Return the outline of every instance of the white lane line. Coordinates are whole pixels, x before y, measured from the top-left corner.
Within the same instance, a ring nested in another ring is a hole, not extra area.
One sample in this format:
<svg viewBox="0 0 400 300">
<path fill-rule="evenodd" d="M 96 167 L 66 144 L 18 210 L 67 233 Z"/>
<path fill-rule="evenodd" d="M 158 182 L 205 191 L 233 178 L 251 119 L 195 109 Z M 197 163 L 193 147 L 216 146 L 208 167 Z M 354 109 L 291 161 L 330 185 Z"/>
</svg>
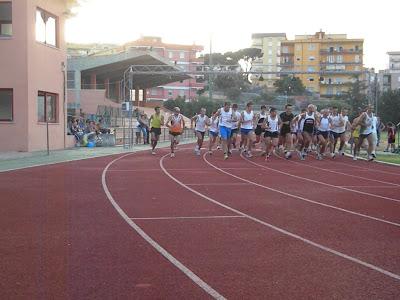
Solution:
<svg viewBox="0 0 400 300">
<path fill-rule="evenodd" d="M 102 175 L 102 186 L 105 193 L 108 199 L 112 205 L 122 218 L 147 242 L 157 251 L 171 263 L 201 288 L 212 297 L 215 299 L 227 299 L 219 293 L 187 267 L 166 250 L 154 240 L 146 233 L 132 220 L 129 217 L 116 202 L 110 192 L 107 186 L 106 179 L 106 175 L 107 171 L 111 165 L 120 159 L 121 159 L 131 154 L 127 154 L 111 161 L 104 169 Z"/>
<path fill-rule="evenodd" d="M 376 160 L 373 162 L 375 163 L 388 166 L 393 166 L 399 168 L 400 166 L 399 164 L 382 161 Z M 385 171 L 379 170 L 380 172 L 384 172 L 390 174 L 399 175 L 399 173 L 393 173 Z M 345 156 L 351 158 L 354 156 L 347 153 L 345 153 Z M 367 159 L 363 157 L 358 157 L 358 159 L 365 161 L 367 161 Z M 375 171 L 376 170 L 370 169 L 371 171 Z M 364 168 L 367 169 L 369 168 Z"/>
<path fill-rule="evenodd" d="M 222 215 L 220 216 L 201 216 L 181 217 L 154 217 L 144 218 L 138 217 L 130 218 L 133 220 L 169 220 L 196 219 L 216 219 L 235 218 L 244 218 L 244 216 L 238 215 Z"/>
<path fill-rule="evenodd" d="M 283 174 L 287 176 L 293 177 L 299 179 L 331 187 L 351 192 L 368 196 L 373 197 L 379 198 L 396 202 L 400 202 L 400 200 L 398 199 L 393 198 L 374 194 L 369 193 L 340 186 L 338 186 L 323 182 L 304 177 L 299 176 L 289 173 L 274 169 L 265 166 L 254 162 L 244 158 L 244 160 L 245 160 L 252 164 L 263 168 L 272 171 Z M 280 159 L 284 159 L 278 156 Z M 296 162 L 291 161 L 295 164 Z M 324 170 L 326 169 L 321 169 Z"/>
<path fill-rule="evenodd" d="M 285 192 L 260 184 L 254 182 L 227 172 L 220 168 L 212 164 L 203 156 L 204 161 L 210 166 L 215 169 L 223 173 L 240 180 L 256 186 L 265 189 L 282 194 L 286 196 L 310 203 L 329 208 L 361 217 L 380 222 L 400 227 L 400 224 L 386 220 L 371 216 L 359 213 L 353 211 L 338 207 L 319 202 L 306 198 Z"/>
<path fill-rule="evenodd" d="M 187 186 L 237 186 L 248 185 L 248 183 L 188 183 Z"/>
<path fill-rule="evenodd" d="M 163 163 L 165 156 L 160 159 L 160 166 L 164 173 L 170 178 L 181 186 L 206 200 L 235 213 L 243 216 L 257 223 L 261 224 L 274 230 L 310 245 L 322 250 L 340 257 L 365 267 L 400 281 L 400 275 L 391 272 L 381 268 L 348 255 L 317 243 L 307 239 L 271 224 L 263 221 L 245 213 L 222 203 L 195 190 L 187 186 L 179 180 L 170 174 L 165 168 Z"/>
<path fill-rule="evenodd" d="M 322 168 L 318 167 L 308 164 L 298 162 L 291 160 L 289 160 L 290 162 L 295 164 L 304 166 L 309 167 L 315 169 L 321 170 L 332 173 L 342 175 L 359 179 L 364 179 L 369 181 L 376 182 L 387 185 L 391 185 L 400 187 L 400 184 L 393 183 L 365 177 L 360 176 L 331 170 L 327 168 Z M 281 159 L 285 159 L 276 154 L 274 155 Z M 351 167 L 352 165 L 348 166 Z M 399 201 L 400 201 L 400 200 L 396 200 Z"/>
<path fill-rule="evenodd" d="M 347 186 L 339 186 L 337 187 L 352 188 L 370 188 L 387 189 L 393 189 L 395 190 L 400 188 L 400 187 L 386 186 L 369 186 L 369 185 L 367 186 L 363 185 L 365 186 L 357 185 L 349 185 Z"/>
<path fill-rule="evenodd" d="M 349 164 L 342 162 L 335 162 L 335 164 L 337 163 L 346 166 L 348 169 L 350 165 L 351 169 L 352 168 L 354 168 L 364 172 L 370 172 L 377 173 L 388 174 L 389 175 L 400 176 L 400 167 L 399 169 L 399 173 L 395 173 L 381 170 L 377 169 L 373 169 L 364 167 L 361 167 L 357 165 L 353 164 L 349 165 Z M 346 171 L 342 169 L 344 168 L 337 170 L 339 171 Z"/>
</svg>

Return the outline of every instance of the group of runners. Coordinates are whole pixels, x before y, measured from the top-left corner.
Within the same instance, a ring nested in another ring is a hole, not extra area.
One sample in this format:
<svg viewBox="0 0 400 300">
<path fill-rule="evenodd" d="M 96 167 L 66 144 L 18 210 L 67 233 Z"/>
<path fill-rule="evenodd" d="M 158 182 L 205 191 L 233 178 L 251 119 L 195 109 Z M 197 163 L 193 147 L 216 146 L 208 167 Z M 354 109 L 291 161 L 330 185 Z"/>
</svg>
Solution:
<svg viewBox="0 0 400 300">
<path fill-rule="evenodd" d="M 223 107 L 213 112 L 209 118 L 206 109 L 202 108 L 198 114 L 191 118 L 191 126 L 194 130 L 197 138 L 197 142 L 194 151 L 196 155 L 200 155 L 204 143 L 204 139 L 207 129 L 209 133 L 208 152 L 211 156 L 215 148 L 223 150 L 224 159 L 228 159 L 232 155 L 232 151 L 237 148 L 241 153 L 249 158 L 253 157 L 253 150 L 259 145 L 261 152 L 261 156 L 265 156 L 266 160 L 270 160 L 273 154 L 281 155 L 289 160 L 295 152 L 302 161 L 311 153 L 316 153 L 316 159 L 321 160 L 325 157 L 334 158 L 338 155 L 344 155 L 344 149 L 348 137 L 347 133 L 351 133 L 353 159 L 357 160 L 362 145 L 368 142 L 367 149 L 369 161 L 375 160 L 376 133 L 376 118 L 370 105 L 359 111 L 358 116 L 350 123 L 346 108 L 339 111 L 337 107 L 333 107 L 317 111 L 317 107 L 311 103 L 296 116 L 293 112 L 293 107 L 289 103 L 285 107 L 285 111 L 279 114 L 276 108 L 262 105 L 259 112 L 254 112 L 252 102 L 247 103 L 245 108 L 242 112 L 238 112 L 238 105 L 225 102 Z M 171 157 L 175 157 L 175 150 L 179 142 L 179 138 L 186 125 L 180 110 L 177 106 L 164 124 L 169 128 L 170 139 Z M 152 139 L 152 153 L 155 154 L 155 150 L 164 120 L 158 107 L 156 113 L 150 118 Z"/>
</svg>

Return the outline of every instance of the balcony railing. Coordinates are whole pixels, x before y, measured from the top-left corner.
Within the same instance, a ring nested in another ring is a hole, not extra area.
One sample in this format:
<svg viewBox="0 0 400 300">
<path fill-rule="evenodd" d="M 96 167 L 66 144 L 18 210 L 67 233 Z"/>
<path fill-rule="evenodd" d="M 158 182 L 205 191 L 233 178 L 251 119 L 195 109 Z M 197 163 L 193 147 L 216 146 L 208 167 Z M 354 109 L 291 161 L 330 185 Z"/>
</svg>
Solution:
<svg viewBox="0 0 400 300">
<path fill-rule="evenodd" d="M 333 51 L 329 49 L 320 49 L 320 54 L 326 54 L 324 55 L 335 54 L 360 54 L 364 51 L 362 49 L 354 50 L 347 49 L 339 50 L 333 50 Z"/>
<path fill-rule="evenodd" d="M 329 82 L 323 81 L 319 83 L 322 85 L 324 85 L 331 86 L 333 85 L 338 86 L 349 85 L 353 83 L 351 81 L 341 82 Z"/>
<path fill-rule="evenodd" d="M 286 53 L 280 52 L 282 53 L 278 53 L 277 56 L 294 56 L 294 53 Z"/>
</svg>

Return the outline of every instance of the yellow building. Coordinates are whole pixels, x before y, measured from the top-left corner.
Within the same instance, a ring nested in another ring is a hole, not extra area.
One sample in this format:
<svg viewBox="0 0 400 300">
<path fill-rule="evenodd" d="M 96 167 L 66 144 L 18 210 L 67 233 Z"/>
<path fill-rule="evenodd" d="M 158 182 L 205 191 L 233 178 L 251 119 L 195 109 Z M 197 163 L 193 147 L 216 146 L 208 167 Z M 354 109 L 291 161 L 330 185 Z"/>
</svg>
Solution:
<svg viewBox="0 0 400 300">
<path fill-rule="evenodd" d="M 282 71 L 294 71 L 305 72 L 302 74 L 295 75 L 301 79 L 307 90 L 318 93 L 322 96 L 331 96 L 340 95 L 349 90 L 351 83 L 354 79 L 354 75 L 360 75 L 361 81 L 363 68 L 363 39 L 348 39 L 346 34 L 326 34 L 321 31 L 313 35 L 296 35 L 294 40 L 283 41 L 281 44 L 281 58 L 280 60 Z"/>
<path fill-rule="evenodd" d="M 280 71 L 279 61 L 280 63 L 280 56 L 281 43 L 286 40 L 286 33 L 253 33 L 252 36 L 252 47 L 255 48 L 261 49 L 263 56 L 253 62 L 253 71 L 271 73 L 263 75 L 263 81 L 260 81 L 260 76 L 252 76 L 252 81 L 260 85 L 263 85 L 269 88 L 273 88 L 274 83 L 279 77 L 278 73 L 276 73 Z"/>
</svg>

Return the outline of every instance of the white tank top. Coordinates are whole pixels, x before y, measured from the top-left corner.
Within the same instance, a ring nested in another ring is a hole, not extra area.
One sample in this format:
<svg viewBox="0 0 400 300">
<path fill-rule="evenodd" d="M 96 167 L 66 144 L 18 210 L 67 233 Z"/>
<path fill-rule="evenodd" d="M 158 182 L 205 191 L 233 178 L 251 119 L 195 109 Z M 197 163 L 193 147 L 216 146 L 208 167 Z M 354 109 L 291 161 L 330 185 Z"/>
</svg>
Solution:
<svg viewBox="0 0 400 300">
<path fill-rule="evenodd" d="M 278 116 L 275 116 L 274 120 L 273 118 L 272 120 L 271 116 L 268 116 L 267 119 L 269 129 L 266 130 L 270 132 L 275 132 L 279 131 L 279 120 Z"/>
<path fill-rule="evenodd" d="M 219 121 L 219 117 L 215 117 L 214 121 L 212 118 L 211 118 L 210 131 L 215 132 L 219 131 L 218 130 Z"/>
<path fill-rule="evenodd" d="M 372 113 L 370 117 L 366 112 L 366 117 L 364 121 L 364 122 L 366 126 L 362 126 L 360 132 L 360 133 L 365 135 L 368 134 L 372 133 L 373 131 L 372 126 L 373 128 L 373 115 Z"/>
<path fill-rule="evenodd" d="M 330 125 L 329 121 L 329 117 L 321 117 L 320 122 L 319 129 L 317 130 L 324 132 L 326 132 L 330 130 L 329 125 Z"/>
<path fill-rule="evenodd" d="M 208 117 L 205 114 L 203 117 L 200 115 L 198 115 L 196 120 L 196 124 L 195 129 L 196 131 L 205 132 L 206 130 L 206 125 Z"/>
<path fill-rule="evenodd" d="M 237 129 L 239 124 L 239 122 L 241 115 L 238 111 L 234 111 L 232 112 L 234 117 L 235 115 L 237 119 L 237 121 L 232 123 L 232 129 Z"/>
<path fill-rule="evenodd" d="M 228 128 L 232 128 L 232 121 L 231 123 L 232 117 L 232 109 L 230 109 L 227 113 L 222 107 L 220 110 L 220 126 L 223 126 Z"/>
<path fill-rule="evenodd" d="M 254 113 L 252 110 L 249 114 L 247 111 L 243 111 L 243 119 L 242 126 L 240 126 L 244 129 L 253 129 L 253 125 Z"/>
<path fill-rule="evenodd" d="M 298 129 L 301 133 L 303 131 L 305 119 L 303 117 L 298 123 Z"/>
<path fill-rule="evenodd" d="M 343 126 L 340 125 L 341 121 L 343 121 L 343 119 L 341 115 L 339 114 L 335 116 L 331 115 L 333 116 L 330 117 L 332 121 L 332 131 L 336 133 L 341 133 L 345 130 L 341 130 Z"/>
<path fill-rule="evenodd" d="M 342 116 L 341 114 L 343 121 L 343 125 L 337 128 L 337 133 L 342 133 L 346 131 L 346 125 L 348 122 L 348 116 Z"/>
</svg>

